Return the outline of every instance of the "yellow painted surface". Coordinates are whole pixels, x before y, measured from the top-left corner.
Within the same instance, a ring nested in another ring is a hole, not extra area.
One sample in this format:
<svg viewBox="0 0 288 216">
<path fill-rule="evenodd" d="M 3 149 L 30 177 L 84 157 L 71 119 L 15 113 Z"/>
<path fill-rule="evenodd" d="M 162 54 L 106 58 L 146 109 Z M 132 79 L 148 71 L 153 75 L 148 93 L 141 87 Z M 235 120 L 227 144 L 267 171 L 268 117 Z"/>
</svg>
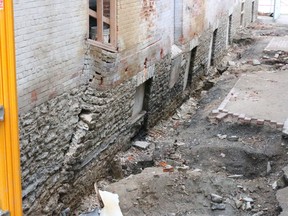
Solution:
<svg viewBox="0 0 288 216">
<path fill-rule="evenodd" d="M 12 216 L 21 216 L 22 214 L 21 177 L 20 168 L 20 156 L 18 132 L 18 120 L 17 103 L 16 82 L 15 59 L 14 37 L 13 26 L 13 15 L 12 0 L 0 0 L 0 105 L 3 105 L 5 110 L 5 117 L 3 122 L 0 121 L 0 208 L 3 210 L 9 210 L 11 215 Z"/>
</svg>

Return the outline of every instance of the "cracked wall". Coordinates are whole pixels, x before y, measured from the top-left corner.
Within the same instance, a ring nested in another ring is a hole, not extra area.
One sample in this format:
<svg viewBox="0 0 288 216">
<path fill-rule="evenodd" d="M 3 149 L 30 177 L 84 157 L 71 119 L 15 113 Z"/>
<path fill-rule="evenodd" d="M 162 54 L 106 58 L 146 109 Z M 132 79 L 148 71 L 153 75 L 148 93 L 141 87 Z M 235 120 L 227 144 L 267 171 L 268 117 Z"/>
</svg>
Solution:
<svg viewBox="0 0 288 216">
<path fill-rule="evenodd" d="M 129 147 L 130 139 L 142 129 L 150 128 L 158 121 L 169 116 L 191 93 L 202 78 L 214 70 L 210 65 L 213 30 L 218 29 L 217 37 L 214 42 L 215 63 L 220 61 L 226 50 L 229 20 L 231 14 L 231 38 L 240 25 L 241 1 L 234 0 L 232 4 L 229 0 L 218 2 L 219 7 L 214 10 L 215 1 L 190 1 L 186 0 L 178 1 L 129 0 L 119 1 L 117 5 L 118 52 L 111 52 L 100 48 L 86 42 L 85 38 L 88 33 L 85 25 L 88 21 L 87 2 L 78 5 L 77 14 L 66 12 L 65 18 L 58 16 L 60 9 L 72 7 L 72 2 L 62 1 L 55 5 L 36 2 L 25 5 L 25 12 L 19 10 L 27 0 L 22 2 L 15 0 L 17 65 L 20 112 L 20 127 L 23 201 L 24 215 L 56 215 L 67 207 L 76 207 L 82 194 L 93 192 L 93 183 L 108 174 L 111 159 L 119 151 Z M 34 13 L 32 20 L 35 24 L 32 29 L 43 25 L 37 19 L 44 18 L 50 28 L 30 35 L 21 21 L 21 17 Z M 143 111 L 133 116 L 136 89 L 145 83 Z M 245 0 L 244 26 L 251 21 L 251 0 Z M 198 47 L 194 57 L 193 71 L 191 68 L 191 49 Z M 40 37 L 45 38 L 35 48 L 33 41 L 39 41 Z M 40 6 L 48 11 L 38 14 L 37 10 Z M 47 95 L 41 97 L 42 87 L 46 89 Z M 180 10 L 181 14 L 174 17 L 175 10 Z M 257 1 L 255 1 L 255 12 L 257 9 Z M 37 51 L 47 49 L 44 53 Z M 36 60 L 32 65 L 29 61 Z M 183 22 L 175 22 L 183 19 Z M 41 88 L 33 84 L 37 83 Z"/>
</svg>

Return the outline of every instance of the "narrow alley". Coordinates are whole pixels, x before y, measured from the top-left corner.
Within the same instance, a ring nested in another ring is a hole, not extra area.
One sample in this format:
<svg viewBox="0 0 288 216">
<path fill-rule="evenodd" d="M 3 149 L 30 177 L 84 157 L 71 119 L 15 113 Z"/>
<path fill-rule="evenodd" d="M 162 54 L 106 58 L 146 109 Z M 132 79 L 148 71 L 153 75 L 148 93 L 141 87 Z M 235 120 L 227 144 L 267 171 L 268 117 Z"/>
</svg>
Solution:
<svg viewBox="0 0 288 216">
<path fill-rule="evenodd" d="M 182 216 L 187 215 L 199 216 L 203 215 L 242 216 L 246 215 L 261 216 L 288 215 L 288 142 L 282 131 L 285 120 L 281 124 L 281 113 L 287 118 L 287 98 L 288 59 L 287 44 L 288 24 L 268 22 L 260 17 L 258 21 L 241 30 L 235 38 L 227 54 L 215 70 L 215 75 L 203 79 L 194 95 L 181 106 L 173 116 L 160 122 L 150 130 L 135 137 L 133 146 L 129 150 L 117 154 L 111 166 L 109 178 L 98 183 L 101 189 L 119 194 L 121 208 L 124 215 Z M 251 78 L 243 90 L 248 96 L 235 95 L 229 102 L 236 103 L 239 99 L 245 106 L 235 106 L 243 112 L 247 112 L 245 117 L 228 112 L 223 115 L 217 111 L 223 101 L 239 81 L 247 76 Z M 95 194 L 83 198 L 79 212 L 95 210 Z M 272 105 L 259 106 L 258 102 L 261 101 L 261 93 L 264 97 L 265 102 L 271 101 Z M 271 48 L 271 42 L 279 40 L 285 40 L 274 49 Z M 261 83 L 261 78 L 277 86 L 272 86 Z M 279 120 L 274 122 L 268 119 L 278 115 Z M 264 89 L 271 93 L 271 97 L 265 94 Z M 257 88 L 259 81 L 262 89 Z M 256 119 L 258 114 L 263 120 Z M 270 76 L 263 78 L 263 73 Z M 255 113 L 255 122 L 252 121 Z M 281 86 L 281 82 L 287 83 Z M 250 101 L 252 97 L 254 104 Z"/>
</svg>

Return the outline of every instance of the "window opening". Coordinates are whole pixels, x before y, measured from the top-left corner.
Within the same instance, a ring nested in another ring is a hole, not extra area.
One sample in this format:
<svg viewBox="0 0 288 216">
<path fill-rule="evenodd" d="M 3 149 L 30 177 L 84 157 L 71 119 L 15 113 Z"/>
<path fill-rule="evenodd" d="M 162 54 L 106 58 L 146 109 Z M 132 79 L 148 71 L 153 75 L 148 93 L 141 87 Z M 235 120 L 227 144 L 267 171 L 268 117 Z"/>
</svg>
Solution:
<svg viewBox="0 0 288 216">
<path fill-rule="evenodd" d="M 116 47 L 116 0 L 89 0 L 89 39 L 93 40 L 99 44 L 110 45 L 114 47 Z"/>
<path fill-rule="evenodd" d="M 142 110 L 143 112 L 144 105 L 145 89 L 145 83 L 144 83 L 140 85 L 136 88 L 136 92 L 135 94 L 133 110 L 132 117 L 136 116 L 141 113 Z"/>
</svg>

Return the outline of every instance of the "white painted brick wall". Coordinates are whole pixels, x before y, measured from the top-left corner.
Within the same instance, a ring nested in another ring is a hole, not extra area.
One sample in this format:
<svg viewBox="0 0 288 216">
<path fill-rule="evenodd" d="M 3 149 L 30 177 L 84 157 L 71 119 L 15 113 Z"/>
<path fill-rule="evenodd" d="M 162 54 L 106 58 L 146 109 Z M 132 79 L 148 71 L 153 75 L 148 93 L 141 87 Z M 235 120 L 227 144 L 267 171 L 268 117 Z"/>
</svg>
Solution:
<svg viewBox="0 0 288 216">
<path fill-rule="evenodd" d="M 160 40 L 167 40 L 167 37 L 173 38 L 174 26 L 174 7 L 174 1 L 160 0 L 141 0 L 143 1 L 135 0 L 122 0 L 118 2 L 118 27 L 119 33 L 118 37 L 119 41 L 119 50 L 122 51 L 137 48 L 141 50 L 142 49 Z"/>
<path fill-rule="evenodd" d="M 85 47 L 84 40 L 87 34 L 88 17 L 87 2 L 86 0 L 14 0 L 15 33 L 16 51 L 16 62 L 18 87 L 19 109 L 20 113 L 26 112 L 33 107 L 42 103 L 55 96 L 80 84 L 82 70 L 84 66 L 84 55 Z"/>
</svg>

